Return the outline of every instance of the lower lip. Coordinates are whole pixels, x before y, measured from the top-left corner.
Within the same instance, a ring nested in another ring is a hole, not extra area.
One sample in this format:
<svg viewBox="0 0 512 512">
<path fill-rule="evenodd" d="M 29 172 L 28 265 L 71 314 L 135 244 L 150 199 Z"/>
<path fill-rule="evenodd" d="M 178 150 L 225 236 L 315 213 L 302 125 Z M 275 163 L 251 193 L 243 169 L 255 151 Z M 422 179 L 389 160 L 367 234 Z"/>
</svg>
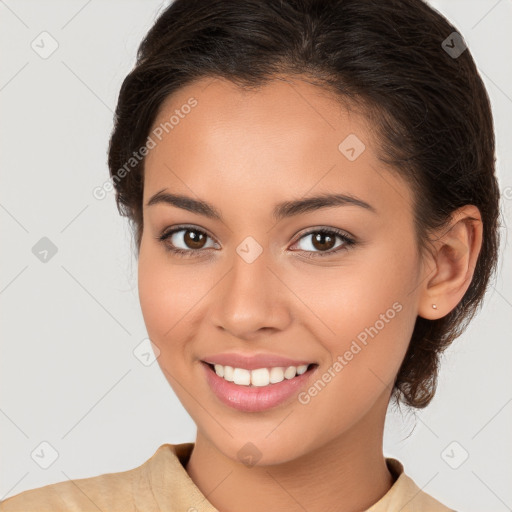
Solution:
<svg viewBox="0 0 512 512">
<path fill-rule="evenodd" d="M 302 388 L 316 371 L 319 366 L 314 366 L 304 373 L 291 379 L 284 379 L 282 382 L 259 387 L 238 385 L 227 381 L 223 378 L 218 376 L 213 369 L 209 367 L 206 363 L 201 362 L 205 372 L 207 381 L 215 395 L 225 404 L 235 409 L 246 412 L 260 412 L 278 406 L 293 396 Z"/>
</svg>

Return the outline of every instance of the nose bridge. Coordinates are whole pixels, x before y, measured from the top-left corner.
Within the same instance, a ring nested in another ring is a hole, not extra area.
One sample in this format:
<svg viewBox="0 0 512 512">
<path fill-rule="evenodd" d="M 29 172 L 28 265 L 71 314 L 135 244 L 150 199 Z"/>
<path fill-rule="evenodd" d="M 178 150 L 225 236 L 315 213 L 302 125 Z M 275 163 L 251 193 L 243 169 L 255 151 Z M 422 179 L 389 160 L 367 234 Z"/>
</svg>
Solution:
<svg viewBox="0 0 512 512">
<path fill-rule="evenodd" d="M 268 287 L 272 286 L 270 282 L 271 273 L 267 267 L 269 264 L 269 256 L 268 251 L 260 249 L 254 245 L 254 242 L 248 241 L 240 244 L 237 248 L 232 260 L 232 269 L 227 280 L 226 290 L 225 305 L 236 305 L 242 308 L 246 306 L 256 313 L 257 309 L 261 310 L 269 308 L 270 302 L 275 296 Z"/>
<path fill-rule="evenodd" d="M 229 331 L 235 336 L 240 338 L 249 337 L 257 331 L 263 328 L 275 328 L 282 329 L 289 318 L 283 295 L 278 289 L 282 285 L 269 268 L 271 264 L 269 251 L 251 237 L 248 237 L 238 245 L 232 259 L 232 266 L 218 290 L 216 298 L 214 320 L 218 325 Z"/>
</svg>

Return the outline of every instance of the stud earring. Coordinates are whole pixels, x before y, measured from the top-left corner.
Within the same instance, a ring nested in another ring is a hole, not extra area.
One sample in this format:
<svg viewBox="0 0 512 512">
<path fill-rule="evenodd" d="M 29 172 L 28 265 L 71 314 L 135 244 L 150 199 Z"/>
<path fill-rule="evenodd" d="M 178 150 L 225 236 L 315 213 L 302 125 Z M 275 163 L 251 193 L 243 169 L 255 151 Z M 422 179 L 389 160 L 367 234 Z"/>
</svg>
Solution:
<svg viewBox="0 0 512 512">
<path fill-rule="evenodd" d="M 432 304 L 432 308 L 435 309 L 437 309 L 437 305 L 436 304 Z"/>
</svg>

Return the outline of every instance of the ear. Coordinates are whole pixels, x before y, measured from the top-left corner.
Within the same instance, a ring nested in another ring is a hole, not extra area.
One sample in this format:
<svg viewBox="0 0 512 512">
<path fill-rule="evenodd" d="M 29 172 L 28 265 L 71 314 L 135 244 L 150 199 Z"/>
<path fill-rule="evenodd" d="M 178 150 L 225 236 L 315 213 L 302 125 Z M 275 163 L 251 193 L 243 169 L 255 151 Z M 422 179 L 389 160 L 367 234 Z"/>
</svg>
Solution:
<svg viewBox="0 0 512 512">
<path fill-rule="evenodd" d="M 424 262 L 423 269 L 421 292 L 419 298 L 418 315 L 424 318 L 433 320 L 445 316 L 456 307 L 461 300 L 470 285 L 482 243 L 483 226 L 480 213 L 477 207 L 473 205 L 467 205 L 460 208 L 453 213 L 448 227 L 430 236 L 431 249 L 430 253 Z M 432 308 L 434 303 L 438 308 Z"/>
</svg>

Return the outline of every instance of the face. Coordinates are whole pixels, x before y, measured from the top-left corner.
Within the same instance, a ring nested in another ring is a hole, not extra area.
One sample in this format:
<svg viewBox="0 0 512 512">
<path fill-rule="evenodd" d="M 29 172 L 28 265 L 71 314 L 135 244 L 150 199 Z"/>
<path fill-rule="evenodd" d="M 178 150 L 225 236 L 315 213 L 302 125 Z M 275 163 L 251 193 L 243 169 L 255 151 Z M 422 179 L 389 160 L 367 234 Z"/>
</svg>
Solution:
<svg viewBox="0 0 512 512">
<path fill-rule="evenodd" d="M 144 320 L 164 375 L 196 424 L 199 433 L 227 457 L 238 459 L 240 449 L 250 442 L 257 448 L 261 464 L 287 462 L 351 433 L 382 429 L 373 411 L 385 411 L 393 383 L 408 346 L 417 314 L 421 264 L 415 243 L 411 190 L 377 160 L 370 128 L 362 115 L 344 110 L 325 90 L 304 81 L 275 80 L 257 91 L 245 92 L 225 80 L 204 79 L 179 90 L 164 103 L 154 124 L 155 129 L 174 117 L 145 159 L 143 233 L 139 256 L 139 294 Z M 226 353 L 247 356 L 267 354 L 313 364 L 306 373 L 279 383 L 249 387 L 266 398 L 247 398 L 248 386 L 226 382 L 202 362 Z M 208 203 L 210 209 L 163 199 L 165 192 Z M 342 195 L 355 201 L 308 202 L 309 197 Z M 302 207 L 282 207 L 296 201 L 303 201 Z M 270 406 L 261 405 L 268 398 Z"/>
</svg>

